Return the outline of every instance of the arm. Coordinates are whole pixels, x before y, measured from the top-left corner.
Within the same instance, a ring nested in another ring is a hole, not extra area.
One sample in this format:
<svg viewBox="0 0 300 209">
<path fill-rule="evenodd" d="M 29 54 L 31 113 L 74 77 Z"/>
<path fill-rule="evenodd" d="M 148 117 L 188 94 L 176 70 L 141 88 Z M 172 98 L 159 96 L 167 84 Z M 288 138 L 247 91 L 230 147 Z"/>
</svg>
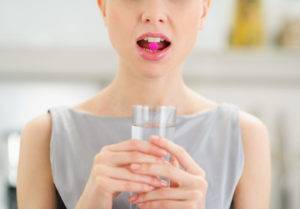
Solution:
<svg viewBox="0 0 300 209">
<path fill-rule="evenodd" d="M 243 173 L 240 179 L 235 192 L 234 197 L 234 209 L 265 209 L 269 208 L 271 184 L 271 162 L 270 145 L 269 140 L 268 131 L 265 125 L 257 118 L 251 115 L 241 111 L 240 114 L 240 124 L 242 133 L 245 161 Z"/>
<path fill-rule="evenodd" d="M 22 131 L 21 138 L 20 152 L 18 168 L 17 183 L 17 201 L 19 209 L 56 209 L 55 192 L 51 172 L 49 153 L 51 132 L 51 119 L 49 115 L 44 115 L 34 119 L 25 125 Z"/>
</svg>

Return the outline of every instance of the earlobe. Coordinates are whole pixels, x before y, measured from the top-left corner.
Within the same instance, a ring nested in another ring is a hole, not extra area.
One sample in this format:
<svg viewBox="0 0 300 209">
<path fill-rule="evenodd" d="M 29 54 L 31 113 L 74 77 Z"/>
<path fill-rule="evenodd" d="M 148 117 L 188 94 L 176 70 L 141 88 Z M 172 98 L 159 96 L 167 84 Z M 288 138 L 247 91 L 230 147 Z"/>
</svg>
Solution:
<svg viewBox="0 0 300 209">
<path fill-rule="evenodd" d="M 205 21 L 205 18 L 202 18 L 199 23 L 198 28 L 198 30 L 202 31 L 201 30 L 203 29 Z"/>
<path fill-rule="evenodd" d="M 198 29 L 200 32 L 203 28 L 203 24 L 204 22 L 202 18 L 200 22 L 199 21 Z"/>
<path fill-rule="evenodd" d="M 106 16 L 105 11 L 105 4 L 106 0 L 97 0 L 98 4 L 99 7 L 102 13 L 103 17 L 105 17 Z"/>
<path fill-rule="evenodd" d="M 99 7 L 102 14 L 103 19 L 105 26 L 106 28 L 107 26 L 106 17 L 105 8 L 105 4 L 106 0 L 97 0 L 98 4 Z"/>
<path fill-rule="evenodd" d="M 212 0 L 204 0 L 203 7 L 203 13 L 200 20 L 198 27 L 199 30 L 202 30 L 203 28 L 204 23 L 206 18 L 208 14 L 208 10 L 210 9 L 211 1 Z"/>
</svg>

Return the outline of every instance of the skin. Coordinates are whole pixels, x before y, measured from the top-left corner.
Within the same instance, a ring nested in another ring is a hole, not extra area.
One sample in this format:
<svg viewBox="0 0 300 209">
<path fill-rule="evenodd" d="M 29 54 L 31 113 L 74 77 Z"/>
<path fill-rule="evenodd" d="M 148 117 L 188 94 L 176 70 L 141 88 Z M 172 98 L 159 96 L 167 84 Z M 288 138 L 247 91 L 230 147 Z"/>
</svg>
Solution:
<svg viewBox="0 0 300 209">
<path fill-rule="evenodd" d="M 178 159 L 176 166 L 157 165 L 149 164 L 144 164 L 138 169 L 131 169 L 138 173 L 164 176 L 174 181 L 179 185 L 169 188 L 164 188 L 148 192 L 140 193 L 131 198 L 130 201 L 139 205 L 141 209 L 152 209 L 159 208 L 178 209 L 182 208 L 205 209 L 205 197 L 208 185 L 205 179 L 205 171 L 202 170 L 187 153 L 175 144 L 168 140 L 150 140 L 151 143 L 154 143 L 167 150 Z M 245 209 L 258 208 L 265 209 L 269 208 L 271 168 L 270 163 L 270 148 L 268 137 L 268 133 L 265 125 L 256 118 L 243 112 L 240 113 L 241 123 L 241 127 L 243 131 L 242 136 L 244 142 L 245 164 L 243 173 L 238 183 L 233 199 L 235 209 Z M 186 172 L 178 168 L 178 164 L 182 166 Z"/>
<path fill-rule="evenodd" d="M 210 1 L 190 0 L 110 0 L 104 1 L 98 1 L 111 42 L 118 55 L 118 64 L 117 73 L 113 81 L 96 95 L 89 99 L 75 106 L 74 109 L 96 115 L 107 115 L 120 117 L 131 115 L 131 105 L 135 104 L 162 105 L 175 105 L 179 115 L 192 114 L 216 108 L 217 103 L 205 98 L 186 86 L 182 77 L 182 65 L 195 43 L 198 32 L 202 29 L 210 6 Z M 133 142 L 129 139 L 119 144 L 109 145 L 101 150 L 95 158 L 92 170 L 84 191 L 78 202 L 76 209 L 110 209 L 112 199 L 121 191 L 137 191 L 138 195 L 129 199 L 138 203 L 142 209 L 153 209 L 157 208 L 174 209 L 204 209 L 206 193 L 208 186 L 205 177 L 205 172 L 190 156 L 183 148 L 167 140 L 161 139 L 151 139 L 149 143 Z M 51 136 L 51 119 L 48 114 L 44 114 L 27 123 L 22 131 L 17 183 L 17 197 L 19 209 L 55 209 L 55 196 L 49 156 L 49 147 Z M 234 196 L 234 209 L 265 209 L 269 208 L 271 173 L 271 166 L 269 136 L 267 128 L 261 120 L 241 110 L 239 115 L 245 158 L 245 162 L 242 175 L 238 183 Z M 169 36 L 172 41 L 172 47 L 168 56 L 160 61 L 153 62 L 144 60 L 138 56 L 135 46 L 137 36 L 149 31 L 162 32 Z M 155 185 L 149 177 L 155 175 L 164 176 L 173 180 L 170 188 Z M 171 164 L 154 161 L 158 156 L 162 149 L 173 155 Z M 132 174 L 139 174 L 140 182 L 134 182 L 124 178 L 129 170 Z M 133 169 L 133 165 L 141 165 L 140 169 Z M 132 152 L 139 152 L 139 157 L 134 156 Z M 118 175 L 118 181 L 111 175 Z M 116 161 L 106 161 L 112 158 Z M 105 182 L 98 182 L 104 178 Z M 122 157 L 118 156 L 123 151 Z"/>
<path fill-rule="evenodd" d="M 111 84 L 106 87 L 99 95 L 103 102 L 99 103 L 100 99 L 96 99 L 95 105 L 91 105 L 92 101 L 89 101 L 89 108 L 96 112 L 106 110 L 115 115 L 131 115 L 131 106 L 136 103 L 153 105 L 159 105 L 164 104 L 175 105 L 179 114 L 186 114 L 193 113 L 195 110 L 208 108 L 216 104 L 203 98 L 185 85 L 182 75 L 182 66 L 186 58 L 191 51 L 197 39 L 198 31 L 202 29 L 210 5 L 210 1 L 189 0 L 171 0 L 167 1 L 155 0 L 148 1 L 142 0 L 137 1 L 131 0 L 108 0 L 106 1 L 98 0 L 99 6 L 102 12 L 104 21 L 112 44 L 117 53 L 118 59 L 118 67 L 117 74 Z M 160 32 L 166 34 L 171 40 L 172 44 L 169 55 L 162 60 L 154 62 L 145 60 L 140 57 L 136 49 L 136 45 L 137 37 L 146 32 Z"/>
</svg>

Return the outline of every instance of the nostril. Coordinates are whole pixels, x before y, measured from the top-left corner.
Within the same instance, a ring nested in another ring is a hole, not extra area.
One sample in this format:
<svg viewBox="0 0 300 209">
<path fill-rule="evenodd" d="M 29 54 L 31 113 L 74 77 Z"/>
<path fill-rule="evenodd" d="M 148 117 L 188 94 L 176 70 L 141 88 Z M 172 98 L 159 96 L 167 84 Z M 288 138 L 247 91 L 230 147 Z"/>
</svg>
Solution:
<svg viewBox="0 0 300 209">
<path fill-rule="evenodd" d="M 164 20 L 162 19 L 157 20 L 160 22 L 164 22 Z M 150 22 L 150 19 L 148 18 L 147 17 L 146 22 Z"/>
</svg>

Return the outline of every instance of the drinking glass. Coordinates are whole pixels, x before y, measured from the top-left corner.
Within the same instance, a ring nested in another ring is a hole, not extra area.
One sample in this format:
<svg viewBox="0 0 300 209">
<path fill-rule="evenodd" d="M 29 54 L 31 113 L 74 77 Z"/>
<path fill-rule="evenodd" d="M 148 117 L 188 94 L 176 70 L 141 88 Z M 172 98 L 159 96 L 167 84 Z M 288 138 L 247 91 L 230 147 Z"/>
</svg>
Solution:
<svg viewBox="0 0 300 209">
<path fill-rule="evenodd" d="M 157 106 L 137 105 L 133 105 L 132 115 L 131 139 L 148 140 L 151 135 L 156 135 L 172 140 L 174 136 L 175 132 L 176 124 L 176 107 L 172 106 Z M 130 209 L 138 209 L 138 206 L 130 203 Z M 170 186 L 170 180 L 160 177 L 162 179 Z M 166 156 L 165 159 L 169 161 L 171 156 Z M 133 195 L 133 192 L 130 192 L 130 195 Z"/>
</svg>

